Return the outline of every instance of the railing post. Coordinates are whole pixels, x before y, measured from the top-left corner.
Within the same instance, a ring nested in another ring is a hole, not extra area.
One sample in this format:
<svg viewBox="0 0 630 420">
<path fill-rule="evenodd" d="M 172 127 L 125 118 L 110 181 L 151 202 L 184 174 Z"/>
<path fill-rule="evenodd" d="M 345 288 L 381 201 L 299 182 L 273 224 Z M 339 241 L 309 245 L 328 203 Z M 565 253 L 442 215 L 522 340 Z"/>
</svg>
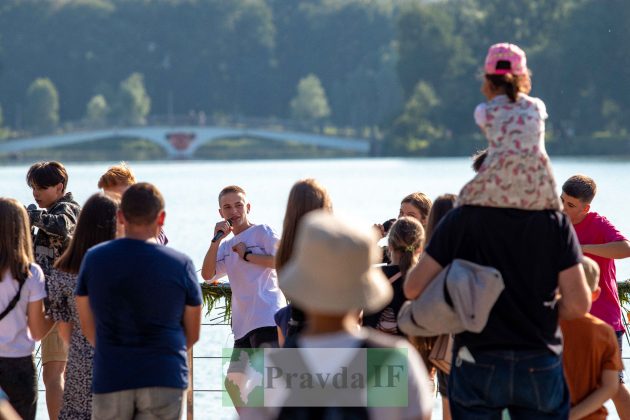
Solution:
<svg viewBox="0 0 630 420">
<path fill-rule="evenodd" d="M 187 409 L 187 420 L 194 420 L 194 376 L 193 371 L 194 367 L 193 362 L 193 349 L 192 347 L 187 351 L 188 359 L 189 372 L 188 376 Z"/>
</svg>

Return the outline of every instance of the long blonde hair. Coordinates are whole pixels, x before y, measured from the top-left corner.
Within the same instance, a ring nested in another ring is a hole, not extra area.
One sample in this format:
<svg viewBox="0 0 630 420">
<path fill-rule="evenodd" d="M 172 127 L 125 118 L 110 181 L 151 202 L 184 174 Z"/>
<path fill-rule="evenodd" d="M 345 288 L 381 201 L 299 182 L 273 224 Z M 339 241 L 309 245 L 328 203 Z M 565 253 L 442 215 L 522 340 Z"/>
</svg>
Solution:
<svg viewBox="0 0 630 420">
<path fill-rule="evenodd" d="M 276 256 L 276 270 L 280 270 L 287 262 L 291 257 L 297 228 L 302 217 L 309 212 L 318 209 L 325 209 L 332 210 L 332 203 L 327 191 L 319 182 L 314 179 L 304 179 L 295 183 L 290 191 L 285 214 L 282 234 Z"/>
<path fill-rule="evenodd" d="M 0 273 L 10 270 L 12 277 L 22 283 L 30 276 L 30 264 L 34 262 L 32 242 L 30 234 L 30 223 L 28 215 L 24 206 L 15 199 L 0 197 Z"/>
</svg>

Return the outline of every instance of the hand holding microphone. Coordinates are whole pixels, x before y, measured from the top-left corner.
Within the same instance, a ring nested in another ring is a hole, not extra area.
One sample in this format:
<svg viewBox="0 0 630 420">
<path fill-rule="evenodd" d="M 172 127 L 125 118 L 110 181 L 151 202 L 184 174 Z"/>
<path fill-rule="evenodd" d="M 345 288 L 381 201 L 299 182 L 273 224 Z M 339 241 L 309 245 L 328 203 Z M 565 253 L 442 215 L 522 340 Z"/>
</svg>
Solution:
<svg viewBox="0 0 630 420">
<path fill-rule="evenodd" d="M 226 220 L 218 223 L 215 226 L 215 234 L 211 241 L 213 243 L 217 242 L 218 241 L 226 235 L 231 232 L 231 228 L 232 224 L 230 220 Z"/>
</svg>

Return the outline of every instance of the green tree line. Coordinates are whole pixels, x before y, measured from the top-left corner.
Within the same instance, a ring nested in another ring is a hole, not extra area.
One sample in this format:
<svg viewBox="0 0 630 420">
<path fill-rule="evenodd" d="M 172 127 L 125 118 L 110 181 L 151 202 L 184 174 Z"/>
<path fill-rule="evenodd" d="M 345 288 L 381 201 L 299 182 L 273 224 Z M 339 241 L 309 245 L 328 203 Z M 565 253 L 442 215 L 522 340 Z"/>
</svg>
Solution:
<svg viewBox="0 0 630 420">
<path fill-rule="evenodd" d="M 545 100 L 549 112 L 548 137 L 551 144 L 578 144 L 580 138 L 623 139 L 628 137 L 630 106 L 630 3 L 626 0 L 540 0 L 536 1 L 462 0 L 88 0 L 3 0 L 0 4 L 0 119 L 5 129 L 47 131 L 67 121 L 85 120 L 97 126 L 109 123 L 142 124 L 149 115 L 183 114 L 202 111 L 206 114 L 321 121 L 331 125 L 381 133 L 380 152 L 387 154 L 469 153 L 471 146 L 485 143 L 471 117 L 474 106 L 484 99 L 479 91 L 482 62 L 489 44 L 512 41 L 525 49 L 533 76 L 533 95 Z"/>
</svg>

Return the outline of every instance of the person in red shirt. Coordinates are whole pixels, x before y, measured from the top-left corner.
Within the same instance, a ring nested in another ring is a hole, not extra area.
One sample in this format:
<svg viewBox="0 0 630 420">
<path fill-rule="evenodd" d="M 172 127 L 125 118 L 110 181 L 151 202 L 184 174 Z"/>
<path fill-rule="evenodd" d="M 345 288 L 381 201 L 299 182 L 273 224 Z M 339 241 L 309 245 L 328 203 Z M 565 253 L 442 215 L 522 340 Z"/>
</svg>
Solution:
<svg viewBox="0 0 630 420">
<path fill-rule="evenodd" d="M 561 198 L 565 212 L 571 220 L 582 248 L 583 253 L 597 262 L 600 270 L 599 286 L 601 290 L 600 298 L 592 303 L 591 314 L 611 325 L 616 332 L 619 346 L 622 352 L 622 338 L 624 331 L 621 311 L 616 282 L 616 269 L 614 260 L 630 257 L 630 242 L 604 217 L 595 212 L 590 211 L 591 203 L 597 191 L 595 181 L 586 175 L 574 175 L 563 184 Z M 613 400 L 618 413 L 621 418 L 630 418 L 630 393 L 626 387 L 622 385 Z M 620 370 L 620 380 L 623 385 L 623 374 Z"/>
</svg>

